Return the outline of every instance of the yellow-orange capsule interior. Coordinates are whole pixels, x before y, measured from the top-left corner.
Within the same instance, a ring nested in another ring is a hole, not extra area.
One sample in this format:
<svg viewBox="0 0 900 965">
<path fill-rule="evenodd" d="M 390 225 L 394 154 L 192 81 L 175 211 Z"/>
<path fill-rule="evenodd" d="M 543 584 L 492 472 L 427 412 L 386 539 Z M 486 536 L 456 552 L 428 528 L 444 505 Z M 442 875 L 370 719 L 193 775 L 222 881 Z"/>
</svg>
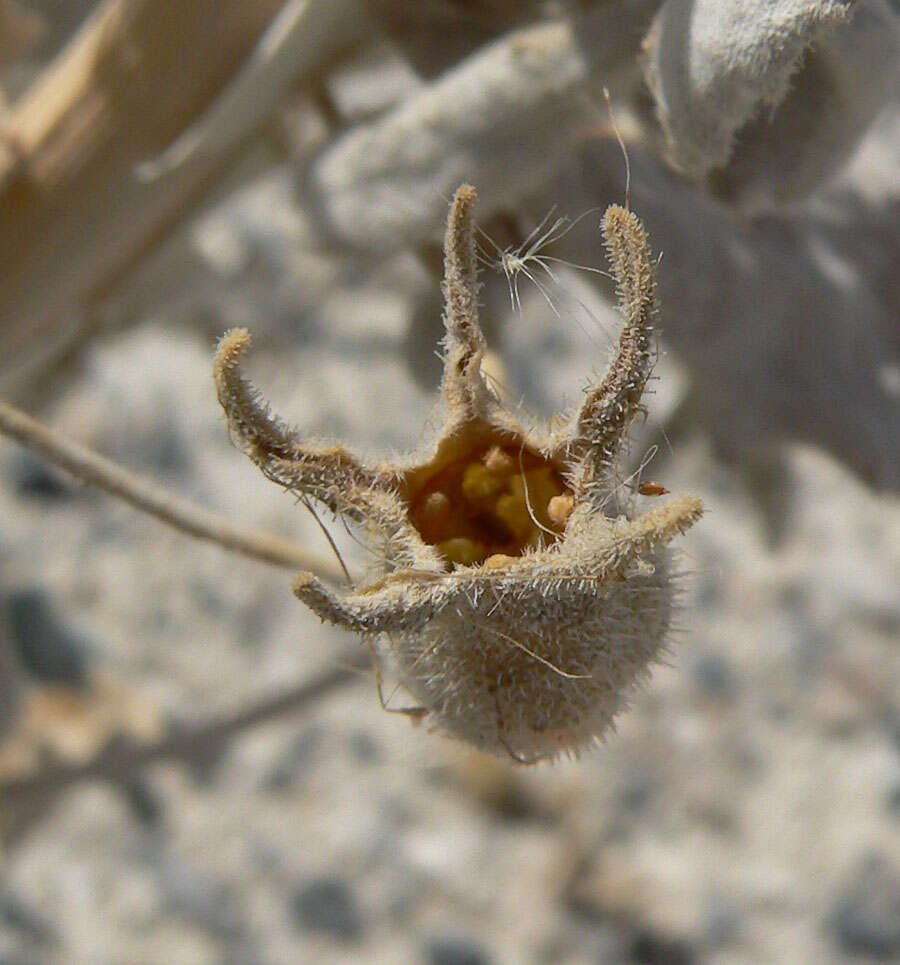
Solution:
<svg viewBox="0 0 900 965">
<path fill-rule="evenodd" d="M 528 448 L 495 444 L 481 447 L 445 465 L 420 486 L 411 501 L 411 520 L 425 542 L 438 548 L 449 564 L 469 566 L 483 563 L 491 557 L 518 557 L 528 549 L 545 546 L 561 537 L 572 505 L 571 493 L 557 467 Z"/>
</svg>

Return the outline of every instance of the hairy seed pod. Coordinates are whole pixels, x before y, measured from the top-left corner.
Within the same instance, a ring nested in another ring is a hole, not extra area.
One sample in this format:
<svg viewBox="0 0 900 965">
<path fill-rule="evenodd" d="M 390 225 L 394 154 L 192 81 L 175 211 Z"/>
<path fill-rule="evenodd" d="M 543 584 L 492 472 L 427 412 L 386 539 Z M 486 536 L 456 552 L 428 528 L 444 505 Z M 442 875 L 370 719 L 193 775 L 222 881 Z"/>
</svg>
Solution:
<svg viewBox="0 0 900 965">
<path fill-rule="evenodd" d="M 293 587 L 297 596 L 323 619 L 377 640 L 390 651 L 405 686 L 422 704 L 420 711 L 438 731 L 522 763 L 579 751 L 601 738 L 664 646 L 677 594 L 669 543 L 701 517 L 701 502 L 693 496 L 674 497 L 641 516 L 623 496 L 616 517 L 609 515 L 610 494 L 618 488 L 617 465 L 654 361 L 652 325 L 656 309 L 654 266 L 644 228 L 634 213 L 613 205 L 604 215 L 603 230 L 625 321 L 613 359 L 600 383 L 589 387 L 579 409 L 558 428 L 541 433 L 525 429 L 491 391 L 480 370 L 486 347 L 478 319 L 473 188 L 463 185 L 451 205 L 445 244 L 444 422 L 429 448 L 402 461 L 369 465 L 340 446 L 307 442 L 273 415 L 240 371 L 240 356 L 250 341 L 246 330 L 232 330 L 220 341 L 215 364 L 216 386 L 234 439 L 268 477 L 294 493 L 314 498 L 378 536 L 385 570 L 373 581 L 340 595 L 311 573 L 300 574 Z"/>
</svg>

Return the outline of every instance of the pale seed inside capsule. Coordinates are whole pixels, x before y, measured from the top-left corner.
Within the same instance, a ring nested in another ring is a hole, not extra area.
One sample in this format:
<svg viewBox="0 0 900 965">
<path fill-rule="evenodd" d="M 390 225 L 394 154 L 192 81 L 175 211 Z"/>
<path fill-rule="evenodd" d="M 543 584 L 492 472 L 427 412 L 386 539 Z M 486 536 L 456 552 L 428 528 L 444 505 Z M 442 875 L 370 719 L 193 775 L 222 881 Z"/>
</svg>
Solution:
<svg viewBox="0 0 900 965">
<path fill-rule="evenodd" d="M 490 569 L 503 569 L 515 564 L 522 558 L 514 557 L 502 554 L 495 554 L 488 557 L 485 561 L 484 565 Z"/>
<path fill-rule="evenodd" d="M 550 499 L 547 505 L 547 510 L 549 518 L 554 525 L 561 528 L 565 527 L 574 507 L 574 497 L 569 493 L 555 496 Z"/>
<path fill-rule="evenodd" d="M 484 465 L 480 463 L 471 463 L 464 471 L 462 481 L 462 491 L 467 500 L 474 503 L 481 502 L 499 494 L 507 483 L 505 478 L 492 472 Z"/>
<path fill-rule="evenodd" d="M 449 562 L 465 566 L 470 566 L 482 562 L 487 554 L 486 549 L 482 543 L 462 537 L 455 537 L 437 544 L 439 550 Z"/>
</svg>

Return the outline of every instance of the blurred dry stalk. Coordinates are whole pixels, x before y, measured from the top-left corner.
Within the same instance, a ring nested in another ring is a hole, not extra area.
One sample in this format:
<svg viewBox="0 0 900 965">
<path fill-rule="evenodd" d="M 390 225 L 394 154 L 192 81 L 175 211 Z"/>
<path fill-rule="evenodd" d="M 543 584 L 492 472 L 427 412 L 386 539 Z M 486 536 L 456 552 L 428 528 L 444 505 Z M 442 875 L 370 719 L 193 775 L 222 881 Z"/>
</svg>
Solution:
<svg viewBox="0 0 900 965">
<path fill-rule="evenodd" d="M 12 842 L 53 805 L 62 793 L 79 782 L 94 780 L 125 783 L 141 768 L 160 761 L 176 761 L 200 767 L 214 763 L 226 750 L 230 740 L 249 729 L 291 716 L 358 679 L 364 667 L 359 654 L 347 654 L 335 660 L 335 666 L 300 684 L 247 704 L 234 712 L 199 724 L 171 728 L 164 735 L 148 740 L 145 733 L 134 731 L 126 735 L 122 729 L 100 736 L 98 749 L 85 760 L 43 760 L 31 774 L 15 760 L 18 749 L 15 740 L 3 749 L 0 762 L 0 844 Z M 35 748 L 28 746 L 22 750 L 29 755 Z M 116 720 L 116 726 L 121 728 L 122 720 Z"/>
<path fill-rule="evenodd" d="M 295 20 L 310 16 L 332 31 L 306 28 L 314 45 L 303 58 L 291 51 L 291 68 L 301 73 L 312 69 L 352 38 L 357 25 L 340 2 L 264 0 L 106 0 L 4 120 L 0 142 L 0 260 L 5 267 L 0 282 L 0 329 L 6 350 L 5 376 L 12 370 L 13 389 L 30 375 L 25 365 L 46 360 L 68 342 L 90 335 L 92 310 L 217 184 L 244 138 L 258 131 L 293 74 L 270 86 L 251 114 L 230 111 L 228 132 L 208 151 L 195 153 L 166 175 L 149 180 L 136 176 L 138 166 L 163 154 L 210 106 L 247 63 L 266 62 L 269 81 L 274 68 L 263 52 L 253 60 L 255 46 L 275 15 L 288 6 Z"/>
<path fill-rule="evenodd" d="M 478 184 L 486 218 L 555 200 L 580 210 L 624 197 L 619 150 L 604 142 L 605 110 L 597 92 L 607 85 L 630 136 L 636 205 L 666 257 L 660 279 L 667 341 L 692 372 L 694 387 L 680 418 L 705 429 L 724 455 L 747 467 L 758 453 L 787 438 L 821 444 L 872 483 L 889 488 L 900 485 L 896 390 L 889 389 L 896 354 L 900 288 L 896 283 L 900 230 L 896 189 L 872 201 L 848 185 L 806 208 L 786 206 L 818 188 L 852 150 L 881 106 L 896 98 L 900 14 L 884 0 L 841 2 L 729 0 L 562 0 L 558 3 L 370 0 L 105 0 L 55 61 L 3 119 L 0 140 L 0 317 L 2 394 L 36 399 L 58 384 L 46 378 L 49 364 L 65 365 L 100 329 L 102 313 L 191 214 L 225 190 L 289 95 L 301 89 L 329 128 L 317 154 L 297 157 L 303 203 L 325 244 L 380 259 L 406 246 L 423 251 L 440 235 L 446 198 L 463 179 Z M 348 123 L 329 97 L 327 80 L 336 67 L 388 39 L 420 77 L 397 102 L 373 118 Z M 572 235 L 561 253 L 579 263 L 596 263 L 595 246 Z M 28 44 L 26 24 L 19 20 L 0 58 Z M 699 182 L 694 187 L 661 167 L 663 153 Z M 767 216 L 750 223 L 740 213 L 762 209 Z M 722 31 L 723 12 L 743 29 Z M 722 92 L 737 92 L 739 112 Z M 0 14 L 19 12 L 7 1 Z"/>
</svg>

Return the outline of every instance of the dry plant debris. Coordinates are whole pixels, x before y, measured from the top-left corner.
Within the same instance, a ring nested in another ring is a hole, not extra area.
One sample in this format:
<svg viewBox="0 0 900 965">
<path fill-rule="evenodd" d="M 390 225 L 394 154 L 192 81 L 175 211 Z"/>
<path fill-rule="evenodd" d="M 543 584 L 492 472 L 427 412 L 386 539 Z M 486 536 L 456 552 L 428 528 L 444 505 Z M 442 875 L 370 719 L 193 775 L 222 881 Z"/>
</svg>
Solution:
<svg viewBox="0 0 900 965">
<path fill-rule="evenodd" d="M 383 565 L 377 578 L 340 596 L 309 572 L 298 576 L 293 592 L 323 619 L 371 638 L 383 637 L 405 687 L 423 704 L 419 711 L 441 732 L 523 764 L 580 751 L 602 736 L 665 644 L 678 589 L 669 543 L 698 520 L 703 510 L 696 496 L 678 496 L 640 516 L 621 493 L 616 469 L 632 423 L 642 412 L 641 399 L 654 362 L 653 321 L 657 301 L 654 268 L 645 230 L 634 213 L 612 205 L 602 219 L 605 242 L 618 284 L 624 328 L 603 380 L 587 389 L 582 405 L 555 429 L 530 430 L 502 406 L 481 373 L 486 344 L 478 319 L 473 187 L 462 185 L 452 201 L 445 240 L 443 423 L 428 451 L 401 461 L 368 465 L 341 446 L 307 442 L 275 416 L 241 372 L 240 360 L 250 341 L 246 329 L 234 329 L 222 337 L 215 360 L 215 383 L 234 441 L 269 478 L 304 499 L 312 498 L 361 527 L 377 542 Z"/>
</svg>

